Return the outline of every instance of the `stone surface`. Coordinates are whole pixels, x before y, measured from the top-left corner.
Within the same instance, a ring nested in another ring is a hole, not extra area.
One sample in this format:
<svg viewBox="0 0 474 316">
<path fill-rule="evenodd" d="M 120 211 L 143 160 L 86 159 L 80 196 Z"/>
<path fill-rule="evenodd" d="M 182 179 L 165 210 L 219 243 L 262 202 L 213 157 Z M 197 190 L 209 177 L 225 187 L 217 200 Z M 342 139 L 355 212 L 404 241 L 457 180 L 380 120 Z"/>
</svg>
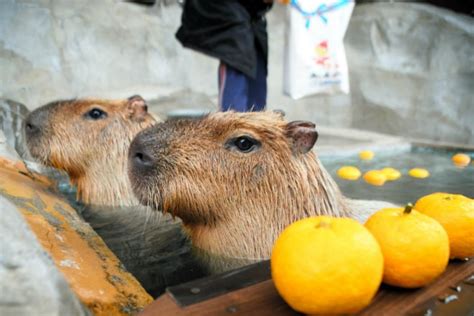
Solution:
<svg viewBox="0 0 474 316">
<path fill-rule="evenodd" d="M 13 148 L 12 146 L 8 144 L 7 140 L 2 130 L 0 130 L 0 157 L 3 157 L 10 160 L 19 160 L 20 158 L 18 154 Z"/>
<path fill-rule="evenodd" d="M 0 157 L 0 196 L 2 200 L 6 199 L 15 206 L 13 210 L 24 217 L 30 228 L 43 248 L 51 256 L 50 267 L 45 273 L 52 270 L 54 265 L 61 271 L 72 290 L 83 304 L 87 306 L 95 315 L 130 315 L 135 314 L 153 300 L 145 291 L 134 277 L 126 271 L 117 258 L 88 224 L 84 222 L 66 201 L 59 197 L 55 191 L 53 184 L 48 178 L 28 171 L 22 162 L 9 160 Z M 21 251 L 23 241 L 19 239 L 13 246 L 21 250 L 16 258 L 21 265 L 29 264 L 31 254 Z M 22 300 L 26 300 L 29 296 L 14 295 L 4 302 L 6 306 L 17 306 Z M 52 297 L 52 309 L 55 305 L 70 304 L 65 297 Z M 36 294 L 36 288 L 32 288 L 30 295 L 36 306 L 44 297 Z M 0 296 L 0 303 L 3 297 L 3 290 L 12 285 L 4 278 L 0 278 L 0 288 L 2 292 Z M 12 224 L 8 230 L 28 231 L 25 225 Z M 17 281 L 19 289 L 29 286 L 28 280 L 20 277 Z M 59 315 L 67 315 L 75 313 L 72 307 L 70 312 L 55 313 Z M 1 231 L 2 235 L 1 245 L 4 246 L 4 236 L 9 234 L 5 231 Z M 11 209 L 11 204 L 5 205 L 6 209 Z M 53 273 L 51 282 L 56 282 Z M 45 295 L 52 296 L 45 289 Z M 0 220 L 5 219 L 2 212 Z M 0 253 L 3 257 L 4 250 Z"/>
<path fill-rule="evenodd" d="M 24 158 L 29 158 L 28 151 L 26 147 L 24 136 L 22 129 L 23 123 L 29 113 L 28 109 L 25 105 L 11 100 L 5 99 L 0 98 L 0 130 L 2 130 L 5 136 L 7 143 L 11 146 Z"/>
<path fill-rule="evenodd" d="M 108 96 L 118 98 L 139 92 L 149 96 L 160 96 L 164 93 L 192 87 L 196 91 L 204 91 L 209 94 L 215 93 L 216 62 L 202 55 L 197 55 L 192 51 L 182 49 L 173 34 L 178 24 L 181 10 L 177 4 L 167 6 L 163 8 L 143 6 L 123 1 L 107 0 L 103 1 L 87 0 L 82 1 L 10 0 L 1 0 L 0 5 L 0 66 L 2 70 L 0 74 L 0 95 L 25 103 L 31 108 L 35 108 L 54 99 L 69 98 L 81 96 Z M 186 74 L 193 69 L 195 74 L 191 76 Z"/>
<path fill-rule="evenodd" d="M 320 126 L 318 129 L 318 139 L 316 144 L 314 150 L 321 159 L 322 157 L 329 159 L 341 156 L 345 157 L 350 156 L 357 156 L 360 151 L 365 150 L 371 150 L 375 152 L 383 152 L 384 154 L 406 152 L 411 149 L 411 145 L 406 139 L 383 134 L 361 130 L 341 128 L 325 127 Z"/>
<path fill-rule="evenodd" d="M 0 193 L 0 315 L 6 316 L 53 315 L 90 315 L 89 311 L 81 304 L 69 287 L 65 279 L 55 266 L 51 258 L 43 249 L 15 205 Z M 0 130 L 0 156 L 5 157 L 5 153 L 14 151 L 1 141 L 3 136 Z"/>
<path fill-rule="evenodd" d="M 181 8 L 173 1 L 159 1 L 159 5 L 145 6 L 119 1 L 1 0 L 0 8 L 0 95 L 26 104 L 32 109 L 54 99 L 87 96 L 122 98 L 138 93 L 157 104 L 153 109 L 160 113 L 176 108 L 217 109 L 217 61 L 188 49 L 183 49 L 173 36 L 180 23 Z M 405 3 L 371 3 L 356 6 L 345 39 L 352 95 L 318 95 L 294 101 L 282 93 L 286 7 L 276 4 L 268 15 L 270 40 L 268 105 L 270 109 L 284 109 L 289 119 L 307 119 L 322 125 L 342 127 L 353 127 L 398 135 L 469 144 L 474 144 L 474 127 L 469 122 L 473 119 L 474 51 L 474 18 L 428 5 Z"/>
<path fill-rule="evenodd" d="M 469 144 L 474 144 L 474 33 L 474 18 L 427 5 L 400 3 L 395 4 L 379 3 L 375 5 L 361 5 L 353 14 L 346 38 L 346 47 L 351 71 L 352 127 L 366 129 L 404 136 Z"/>
</svg>

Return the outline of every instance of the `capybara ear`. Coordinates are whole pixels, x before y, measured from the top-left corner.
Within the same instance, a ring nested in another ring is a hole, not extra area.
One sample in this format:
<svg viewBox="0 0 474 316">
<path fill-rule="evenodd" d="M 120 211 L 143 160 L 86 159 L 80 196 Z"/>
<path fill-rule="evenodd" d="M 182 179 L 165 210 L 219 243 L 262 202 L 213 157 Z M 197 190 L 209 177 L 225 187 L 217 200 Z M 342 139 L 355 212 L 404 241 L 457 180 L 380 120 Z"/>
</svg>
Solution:
<svg viewBox="0 0 474 316">
<path fill-rule="evenodd" d="M 129 97 L 127 102 L 127 106 L 131 117 L 140 118 L 142 118 L 147 114 L 148 108 L 146 101 L 139 95 L 135 95 L 130 97 Z"/>
<path fill-rule="evenodd" d="M 311 122 L 305 121 L 293 121 L 288 123 L 286 127 L 286 136 L 290 139 L 293 153 L 301 153 L 303 154 L 309 152 L 315 144 L 318 137 L 318 134 L 315 128 L 315 124 Z"/>
</svg>

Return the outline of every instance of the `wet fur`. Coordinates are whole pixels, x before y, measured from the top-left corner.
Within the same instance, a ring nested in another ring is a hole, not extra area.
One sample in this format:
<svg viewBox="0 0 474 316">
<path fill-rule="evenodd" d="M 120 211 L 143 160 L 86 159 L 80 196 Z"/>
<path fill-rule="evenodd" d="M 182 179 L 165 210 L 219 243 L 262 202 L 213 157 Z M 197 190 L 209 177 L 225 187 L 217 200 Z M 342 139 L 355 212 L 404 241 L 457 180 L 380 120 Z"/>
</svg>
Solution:
<svg viewBox="0 0 474 316">
<path fill-rule="evenodd" d="M 189 241 L 183 232 L 181 222 L 159 212 L 153 212 L 140 204 L 133 194 L 127 172 L 127 158 L 130 142 L 139 131 L 156 123 L 155 119 L 148 113 L 143 105 L 131 106 L 130 100 L 110 100 L 80 99 L 53 102 L 34 111 L 30 115 L 43 122 L 42 131 L 38 136 L 27 138 L 27 145 L 33 157 L 45 165 L 54 167 L 67 172 L 71 181 L 77 188 L 77 199 L 86 205 L 82 215 L 92 226 L 121 260 L 129 271 L 135 275 L 149 293 L 155 296 L 161 293 L 166 285 L 182 282 L 192 277 L 192 271 L 188 273 L 191 258 Z M 95 107 L 107 112 L 107 118 L 94 121 L 85 118 L 86 113 Z"/>
<path fill-rule="evenodd" d="M 374 205 L 370 202 L 356 202 L 346 199 L 341 193 L 337 185 L 321 164 L 314 152 L 300 153 L 294 151 L 296 140 L 288 136 L 287 122 L 278 114 L 272 112 L 258 113 L 226 113 L 214 113 L 199 121 L 176 121 L 161 123 L 140 133 L 132 144 L 140 141 L 156 160 L 154 168 L 145 172 L 139 172 L 130 165 L 130 175 L 134 191 L 141 202 L 177 216 L 182 219 L 196 249 L 207 266 L 215 273 L 256 261 L 269 258 L 274 241 L 284 228 L 296 220 L 314 215 L 352 216 L 362 220 L 381 204 Z M 228 145 L 230 140 L 241 135 L 249 135 L 261 142 L 259 150 L 246 154 L 237 151 Z"/>
<path fill-rule="evenodd" d="M 34 111 L 29 115 L 43 115 L 44 125 L 41 137 L 33 138 L 27 138 L 27 145 L 33 157 L 41 163 L 67 172 L 73 184 L 77 186 L 78 199 L 87 204 L 127 206 L 139 205 L 130 189 L 130 184 L 126 174 L 127 163 L 126 159 L 129 145 L 131 141 L 138 132 L 156 123 L 150 114 L 138 119 L 131 119 L 132 113 L 126 109 L 126 100 L 86 100 L 69 100 L 52 102 Z M 109 116 L 104 120 L 92 121 L 84 119 L 84 113 L 93 108 L 105 109 Z"/>
</svg>

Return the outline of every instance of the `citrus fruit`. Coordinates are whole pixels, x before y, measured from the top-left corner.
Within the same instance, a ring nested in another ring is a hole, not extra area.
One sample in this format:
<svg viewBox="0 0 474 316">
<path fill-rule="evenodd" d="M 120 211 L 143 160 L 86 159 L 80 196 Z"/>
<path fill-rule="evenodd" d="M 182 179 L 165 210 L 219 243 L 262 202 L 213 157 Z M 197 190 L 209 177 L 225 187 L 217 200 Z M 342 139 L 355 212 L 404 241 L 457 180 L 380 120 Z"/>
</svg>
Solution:
<svg viewBox="0 0 474 316">
<path fill-rule="evenodd" d="M 378 170 L 370 170 L 365 173 L 363 177 L 366 182 L 372 185 L 379 186 L 383 186 L 387 179 L 386 175 L 382 172 Z"/>
<path fill-rule="evenodd" d="M 387 180 L 393 181 L 398 179 L 401 177 L 401 173 L 396 169 L 390 167 L 386 167 L 381 170 L 382 173 L 386 176 Z"/>
<path fill-rule="evenodd" d="M 470 165 L 469 164 L 471 160 L 470 156 L 467 155 L 462 153 L 457 153 L 452 157 L 452 161 L 456 166 L 460 167 L 464 167 L 468 165 Z"/>
<path fill-rule="evenodd" d="M 426 178 L 430 176 L 430 174 L 428 170 L 421 168 L 414 168 L 410 170 L 409 170 L 408 174 L 412 177 L 419 178 Z"/>
<path fill-rule="evenodd" d="M 339 168 L 337 172 L 338 176 L 343 179 L 350 180 L 357 180 L 361 175 L 361 173 L 358 168 L 351 166 L 344 166 L 340 168 Z"/>
<path fill-rule="evenodd" d="M 362 160 L 372 160 L 374 156 L 374 152 L 369 150 L 364 150 L 366 151 L 361 151 L 359 154 L 359 158 Z"/>
<path fill-rule="evenodd" d="M 383 270 L 383 258 L 378 244 L 375 239 L 365 227 L 353 219 L 345 218 L 334 218 L 326 216 L 320 216 L 303 219 L 295 222 L 286 228 L 275 242 L 271 257 L 271 265 L 272 277 L 277 290 L 283 298 L 293 309 L 306 314 L 340 314 L 355 313 L 368 305 L 375 294 L 381 282 Z"/>
<path fill-rule="evenodd" d="M 462 195 L 445 193 L 434 193 L 423 197 L 418 200 L 415 205 L 415 209 L 435 219 L 444 227 L 448 234 L 450 243 L 450 256 L 453 258 L 463 258 L 474 257 L 474 200 Z"/>
<path fill-rule="evenodd" d="M 384 257 L 384 269 L 383 282 L 390 285 L 408 288 L 415 288 L 423 286 L 429 283 L 441 274 L 447 266 L 449 258 L 449 242 L 447 233 L 437 221 L 413 209 L 410 204 L 405 208 L 387 208 L 379 210 L 370 217 L 365 225 L 378 241 Z"/>
</svg>

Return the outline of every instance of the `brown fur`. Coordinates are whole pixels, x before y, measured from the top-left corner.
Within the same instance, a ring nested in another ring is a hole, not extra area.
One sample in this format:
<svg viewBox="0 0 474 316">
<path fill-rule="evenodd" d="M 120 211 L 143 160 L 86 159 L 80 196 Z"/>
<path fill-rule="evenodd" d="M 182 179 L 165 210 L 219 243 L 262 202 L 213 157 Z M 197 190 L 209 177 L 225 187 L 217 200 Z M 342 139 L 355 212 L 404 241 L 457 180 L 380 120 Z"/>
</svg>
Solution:
<svg viewBox="0 0 474 316">
<path fill-rule="evenodd" d="M 140 204 L 133 194 L 126 170 L 129 145 L 134 136 L 140 131 L 156 122 L 148 112 L 144 100 L 136 96 L 126 100 L 103 100 L 91 99 L 59 101 L 48 104 L 32 112 L 26 121 L 25 129 L 28 147 L 33 157 L 44 164 L 67 172 L 73 184 L 77 186 L 77 199 L 87 205 L 82 214 L 129 270 L 141 281 L 143 286 L 153 295 L 159 295 L 167 285 L 182 282 L 194 276 L 187 271 L 193 264 L 187 237 L 182 230 L 181 223 L 159 212 L 152 212 Z M 100 109 L 107 113 L 107 117 L 93 121 L 87 115 L 93 109 Z M 31 132 L 32 128 L 28 129 L 27 124 L 38 126 L 39 131 Z"/>
<path fill-rule="evenodd" d="M 44 164 L 67 172 L 73 184 L 77 186 L 78 200 L 88 204 L 113 205 L 129 206 L 138 204 L 130 189 L 130 184 L 126 174 L 128 148 L 131 141 L 138 132 L 155 123 L 154 119 L 149 113 L 139 114 L 129 107 L 128 100 L 114 100 L 82 99 L 53 102 L 32 112 L 29 117 L 44 115 L 41 135 L 37 137 L 27 137 L 27 145 L 33 157 Z M 93 108 L 103 109 L 108 115 L 106 119 L 94 121 L 85 119 L 84 115 Z"/>
<path fill-rule="evenodd" d="M 336 184 L 321 164 L 314 152 L 301 153 L 294 148 L 300 140 L 288 136 L 289 124 L 274 112 L 256 113 L 225 113 L 214 113 L 199 121 L 173 121 L 159 124 L 140 133 L 132 143 L 129 158 L 130 167 L 129 173 L 134 191 L 142 203 L 175 215 L 181 218 L 191 237 L 193 244 L 212 270 L 216 272 L 262 259 L 269 258 L 274 241 L 284 228 L 296 220 L 315 215 L 350 216 L 354 203 L 344 198 Z M 242 135 L 247 135 L 261 142 L 261 148 L 249 153 L 243 153 L 228 145 L 230 140 Z M 141 150 L 153 159 L 153 165 L 144 169 L 138 168 L 134 161 L 136 153 Z M 370 205 L 362 202 L 355 208 L 370 211 Z"/>
</svg>

